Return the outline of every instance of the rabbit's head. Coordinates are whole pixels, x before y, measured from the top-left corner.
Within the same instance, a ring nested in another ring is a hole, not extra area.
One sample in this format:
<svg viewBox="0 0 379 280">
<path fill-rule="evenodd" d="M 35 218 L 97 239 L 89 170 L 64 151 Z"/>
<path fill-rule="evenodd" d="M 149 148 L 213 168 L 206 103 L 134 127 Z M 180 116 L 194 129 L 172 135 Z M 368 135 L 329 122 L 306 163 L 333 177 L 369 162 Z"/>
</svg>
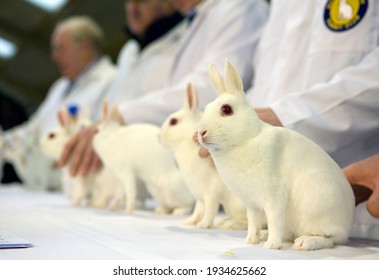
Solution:
<svg viewBox="0 0 379 280">
<path fill-rule="evenodd" d="M 210 79 L 219 96 L 212 102 L 207 105 L 205 109 L 199 125 L 198 134 L 200 144 L 210 151 L 229 149 L 240 145 L 244 142 L 254 137 L 260 132 L 262 124 L 252 107 L 248 102 L 243 91 L 243 84 L 241 78 L 232 64 L 225 60 L 224 74 L 224 78 L 221 77 L 214 65 L 210 65 L 209 70 Z"/>
<path fill-rule="evenodd" d="M 60 110 L 57 115 L 59 122 L 59 126 L 53 129 L 47 133 L 42 137 L 40 141 L 39 146 L 43 153 L 50 157 L 54 159 L 58 159 L 61 155 L 66 144 L 71 138 L 74 133 L 74 126 L 71 119 L 66 110 Z"/>
<path fill-rule="evenodd" d="M 197 131 L 198 121 L 199 123 L 202 113 L 198 109 L 198 98 L 195 89 L 190 83 L 187 87 L 187 92 L 183 106 L 180 110 L 168 116 L 168 117 L 163 124 L 160 131 L 159 138 L 162 144 L 167 147 L 173 149 L 179 144 L 183 141 L 187 140 L 192 139 L 193 134 Z"/>
</svg>

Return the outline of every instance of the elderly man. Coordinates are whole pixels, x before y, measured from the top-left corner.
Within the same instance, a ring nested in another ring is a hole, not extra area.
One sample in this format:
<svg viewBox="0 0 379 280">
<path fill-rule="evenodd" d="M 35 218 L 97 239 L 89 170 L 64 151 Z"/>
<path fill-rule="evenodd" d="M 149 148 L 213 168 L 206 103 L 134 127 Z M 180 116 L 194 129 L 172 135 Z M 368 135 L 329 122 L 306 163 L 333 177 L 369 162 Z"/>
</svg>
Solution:
<svg viewBox="0 0 379 280">
<path fill-rule="evenodd" d="M 82 107 L 89 107 L 95 112 L 108 88 L 113 80 L 116 70 L 110 59 L 104 55 L 104 34 L 98 24 L 88 17 L 84 16 L 75 16 L 64 20 L 57 24 L 51 38 L 52 55 L 52 60 L 56 63 L 61 76 L 50 88 L 46 98 L 36 111 L 26 123 L 6 131 L 4 136 L 10 145 L 33 145 L 32 141 L 37 141 L 43 135 L 58 125 L 57 117 L 57 113 L 59 109 L 71 106 Z M 12 143 L 14 138 L 13 135 L 17 135 L 18 143 Z M 23 178 L 24 182 L 28 178 Z"/>
</svg>

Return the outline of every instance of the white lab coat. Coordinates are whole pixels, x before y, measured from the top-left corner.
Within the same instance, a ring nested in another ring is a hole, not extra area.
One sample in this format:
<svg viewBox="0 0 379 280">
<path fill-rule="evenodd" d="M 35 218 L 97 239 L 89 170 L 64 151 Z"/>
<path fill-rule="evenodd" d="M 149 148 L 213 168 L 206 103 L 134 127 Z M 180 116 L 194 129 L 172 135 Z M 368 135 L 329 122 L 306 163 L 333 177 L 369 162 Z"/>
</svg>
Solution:
<svg viewBox="0 0 379 280">
<path fill-rule="evenodd" d="M 62 108 L 66 108 L 71 105 L 76 105 L 80 108 L 86 108 L 91 110 L 92 118 L 100 109 L 101 102 L 115 75 L 116 69 L 109 57 L 102 57 L 91 65 L 75 82 L 69 93 L 65 97 L 65 92 L 71 82 L 63 76 L 53 83 L 49 90 L 46 98 L 36 111 L 31 117 L 27 124 L 29 131 L 34 127 L 38 128 L 40 137 L 58 125 L 57 114 L 58 110 Z"/>
<path fill-rule="evenodd" d="M 206 0 L 198 7 L 196 15 L 179 44 L 166 86 L 160 90 L 150 92 L 142 98 L 120 104 L 120 110 L 125 120 L 130 123 L 135 122 L 147 122 L 160 125 L 169 114 L 181 108 L 184 101 L 186 87 L 189 82 L 193 83 L 197 89 L 199 95 L 200 109 L 204 107 L 217 96 L 210 84 L 208 76 L 208 65 L 212 63 L 221 68 L 226 57 L 240 70 L 244 83 L 249 84 L 252 71 L 251 61 L 262 27 L 266 21 L 268 12 L 267 5 L 263 0 Z"/>
<path fill-rule="evenodd" d="M 379 1 L 369 1 L 367 11 L 354 27 L 341 32 L 331 31 L 324 22 L 327 0 L 313 0 L 309 1 L 297 0 L 284 1 L 280 0 L 272 0 L 269 20 L 259 45 L 255 63 L 255 75 L 252 89 L 247 93 L 254 107 L 271 107 L 285 127 L 293 129 L 312 139 L 328 152 L 342 167 L 352 162 L 379 152 L 379 36 Z M 352 9 L 345 4 L 345 8 Z"/>
<path fill-rule="evenodd" d="M 119 54 L 117 62 L 117 73 L 113 83 L 106 95 L 111 104 L 126 102 L 140 97 L 145 94 L 163 87 L 167 79 L 178 43 L 186 29 L 186 24 L 182 21 L 161 37 L 148 44 L 141 52 L 139 45 L 135 40 L 131 39 L 124 45 Z"/>
</svg>

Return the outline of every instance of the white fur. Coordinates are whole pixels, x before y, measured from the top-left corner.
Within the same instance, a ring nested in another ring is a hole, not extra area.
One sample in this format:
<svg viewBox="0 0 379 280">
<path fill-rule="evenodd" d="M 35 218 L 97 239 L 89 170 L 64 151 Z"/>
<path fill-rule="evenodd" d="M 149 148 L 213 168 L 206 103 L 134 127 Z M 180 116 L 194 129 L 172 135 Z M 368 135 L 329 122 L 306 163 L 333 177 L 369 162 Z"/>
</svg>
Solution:
<svg viewBox="0 0 379 280">
<path fill-rule="evenodd" d="M 267 217 L 268 229 L 268 236 L 264 246 L 268 248 L 281 249 L 283 240 L 294 240 L 293 248 L 300 250 L 313 250 L 330 247 L 347 241 L 348 233 L 353 221 L 354 199 L 352 190 L 340 167 L 332 160 L 326 152 L 309 139 L 289 129 L 271 126 L 261 121 L 245 98 L 240 77 L 232 65 L 226 61 L 225 66 L 224 81 L 212 65 L 209 70 L 210 78 L 220 97 L 206 106 L 198 131 L 200 143 L 210 151 L 220 175 L 225 184 L 244 201 L 248 210 L 248 243 L 258 243 L 263 222 Z M 233 108 L 233 114 L 225 115 L 221 110 L 226 104 Z"/>
<path fill-rule="evenodd" d="M 11 139 L 12 140 L 4 144 L 3 153 L 4 159 L 5 159 L 12 164 L 18 176 L 26 187 L 34 189 L 55 190 L 59 190 L 61 187 L 59 179 L 60 177 L 60 171 L 53 166 L 54 162 L 42 152 L 38 146 L 38 136 L 39 134 L 37 129 L 27 129 L 25 135 L 25 139 L 19 136 L 16 132 L 12 133 Z"/>
<path fill-rule="evenodd" d="M 158 140 L 159 127 L 148 124 L 137 124 L 125 126 L 121 126 L 119 122 L 120 117 L 116 107 L 110 115 L 106 104 L 103 111 L 103 119 L 94 138 L 94 147 L 103 162 L 120 180 L 124 188 L 124 193 L 126 197 L 126 213 L 133 213 L 139 198 L 138 192 L 142 190 L 137 184 L 138 181 L 142 181 L 151 195 L 160 205 L 154 211 L 160 213 L 184 214 L 189 212 L 192 208 L 193 198 L 189 192 L 174 161 L 172 153 L 161 145 Z"/>
<path fill-rule="evenodd" d="M 78 176 L 74 177 L 70 175 L 68 167 L 64 167 L 61 179 L 63 187 L 64 194 L 71 198 L 74 205 L 85 205 L 89 200 L 89 204 L 94 207 L 105 208 L 109 206 L 111 200 L 117 200 L 117 196 L 116 191 L 118 183 L 117 179 L 105 167 L 95 173 L 90 173 L 87 177 Z M 66 111 L 59 112 L 60 125 L 42 137 L 40 144 L 42 151 L 47 155 L 56 160 L 59 159 L 65 146 L 80 128 L 88 127 L 91 123 L 87 117 L 80 115 L 77 121 L 73 122 L 68 115 Z"/>
<path fill-rule="evenodd" d="M 198 153 L 200 146 L 193 141 L 193 135 L 197 130 L 202 113 L 198 109 L 197 95 L 193 87 L 189 85 L 183 108 L 178 111 L 170 115 L 165 121 L 162 126 L 160 134 L 160 141 L 174 152 L 177 164 L 190 191 L 196 200 L 196 205 L 192 215 L 184 222 L 188 225 L 195 225 L 201 228 L 209 228 L 213 226 L 214 219 L 218 212 L 220 204 L 223 206 L 227 219 L 223 220 L 219 226 L 225 229 L 242 229 L 246 228 L 246 208 L 240 199 L 229 191 L 222 182 L 212 162 L 211 158 L 201 158 Z"/>
</svg>

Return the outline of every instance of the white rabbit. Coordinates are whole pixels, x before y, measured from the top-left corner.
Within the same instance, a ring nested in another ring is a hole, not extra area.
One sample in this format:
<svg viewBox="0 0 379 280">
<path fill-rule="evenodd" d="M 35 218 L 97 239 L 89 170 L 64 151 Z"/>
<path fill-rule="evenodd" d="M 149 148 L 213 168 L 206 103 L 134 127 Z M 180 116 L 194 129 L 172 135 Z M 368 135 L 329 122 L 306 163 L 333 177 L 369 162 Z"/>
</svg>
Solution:
<svg viewBox="0 0 379 280">
<path fill-rule="evenodd" d="M 142 181 L 153 198 L 160 204 L 155 210 L 156 213 L 164 213 L 183 214 L 188 213 L 192 209 L 193 199 L 187 188 L 175 163 L 172 153 L 161 145 L 158 140 L 159 127 L 149 124 L 136 124 L 125 126 L 121 126 L 119 122 L 120 116 L 116 106 L 110 115 L 107 103 L 104 103 L 103 110 L 103 119 L 94 138 L 94 147 L 103 162 L 120 180 L 124 188 L 124 193 L 126 197 L 126 213 L 132 213 L 136 206 L 138 196 L 138 192 L 141 188 L 137 186 L 137 180 Z"/>
<path fill-rule="evenodd" d="M 109 202 L 113 199 L 117 200 L 116 193 L 118 181 L 114 175 L 109 172 L 105 167 L 95 173 L 91 173 L 85 177 L 80 176 L 72 177 L 68 171 L 68 167 L 63 167 L 62 182 L 64 193 L 72 199 L 74 205 L 82 205 L 88 202 L 92 206 L 103 208 L 107 207 L 112 208 Z M 59 126 L 54 129 L 42 137 L 40 144 L 41 150 L 57 161 L 59 159 L 65 146 L 68 142 L 75 134 L 80 129 L 89 126 L 91 123 L 86 114 L 79 114 L 78 119 L 74 122 L 65 109 L 58 112 Z"/>
<path fill-rule="evenodd" d="M 52 160 L 44 155 L 38 146 L 38 129 L 32 128 L 28 128 L 25 134 L 25 138 L 19 136 L 16 130 L 11 135 L 11 141 L 6 142 L 4 149 L 4 158 L 13 165 L 18 176 L 26 186 L 34 189 L 57 190 L 61 188 L 59 179 L 60 177 L 60 171 L 54 167 L 54 164 Z"/>
<path fill-rule="evenodd" d="M 228 219 L 222 221 L 219 226 L 225 229 L 246 229 L 246 208 L 240 199 L 229 191 L 225 186 L 219 177 L 210 157 L 206 158 L 202 158 L 198 153 L 200 145 L 193 140 L 193 135 L 197 130 L 202 113 L 198 108 L 198 100 L 196 92 L 192 85 L 187 86 L 187 93 L 183 107 L 178 111 L 170 115 L 163 124 L 159 135 L 161 143 L 171 149 L 174 153 L 178 166 L 189 189 L 196 201 L 195 208 L 192 215 L 184 222 L 189 225 L 195 225 L 201 228 L 209 228 L 213 226 L 214 219 L 218 212 L 221 203 Z"/>
<path fill-rule="evenodd" d="M 352 190 L 340 167 L 331 159 L 327 153 L 309 139 L 289 129 L 272 126 L 261 121 L 245 98 L 242 82 L 235 68 L 226 60 L 223 80 L 212 64 L 209 69 L 210 78 L 219 95 L 217 99 L 207 105 L 200 123 L 198 133 L 199 141 L 211 154 L 217 169 L 224 183 L 243 200 L 247 207 L 248 219 L 247 243 L 258 243 L 263 220 L 267 217 L 268 235 L 264 248 L 281 249 L 283 240 L 294 241 L 292 248 L 299 250 L 313 250 L 327 248 L 346 242 L 353 219 L 354 205 L 354 198 Z"/>
</svg>

